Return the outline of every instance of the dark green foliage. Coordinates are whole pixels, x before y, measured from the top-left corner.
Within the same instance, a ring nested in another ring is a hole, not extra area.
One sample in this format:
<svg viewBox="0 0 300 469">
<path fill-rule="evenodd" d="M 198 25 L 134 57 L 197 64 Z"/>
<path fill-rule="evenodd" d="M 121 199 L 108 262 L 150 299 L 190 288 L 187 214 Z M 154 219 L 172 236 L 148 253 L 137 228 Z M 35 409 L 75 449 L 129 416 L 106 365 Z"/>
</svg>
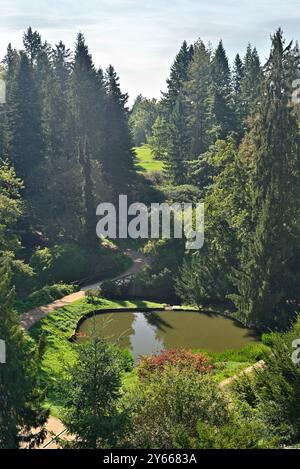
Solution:
<svg viewBox="0 0 300 469">
<path fill-rule="evenodd" d="M 298 321 L 290 332 L 283 334 L 277 334 L 272 337 L 271 349 L 271 353 L 264 357 L 265 362 L 265 366 L 262 370 L 258 371 L 251 377 L 241 379 L 235 384 L 235 389 L 239 398 L 248 402 L 268 430 L 268 434 L 275 439 L 279 440 L 279 444 L 284 445 L 294 445 L 300 441 L 299 424 L 300 415 L 299 400 L 300 365 L 292 360 L 293 352 L 299 359 L 299 353 L 293 345 L 294 340 L 299 341 L 300 323 L 298 318 Z"/>
<path fill-rule="evenodd" d="M 194 46 L 188 46 L 187 41 L 184 41 L 171 67 L 170 75 L 167 81 L 168 90 L 167 93 L 163 94 L 163 100 L 168 110 L 172 109 L 176 103 L 180 92 L 188 76 L 188 69 L 194 54 Z"/>
<path fill-rule="evenodd" d="M 25 336 L 21 329 L 13 309 L 14 290 L 11 286 L 11 256 L 1 254 L 0 259 L 0 338 L 6 342 L 6 363 L 0 365 L 0 448 L 18 449 L 22 442 L 27 446 L 41 443 L 45 436 L 44 425 L 49 413 L 42 408 L 43 395 L 38 391 L 37 375 L 39 363 L 34 346 Z M 39 431 L 33 432 L 33 428 L 42 427 Z"/>
<path fill-rule="evenodd" d="M 33 179 L 37 169 L 42 164 L 43 158 L 43 141 L 41 125 L 41 110 L 38 93 L 32 66 L 27 56 L 21 52 L 18 66 L 15 73 L 13 89 L 7 104 L 10 110 L 9 121 L 11 140 L 9 146 L 9 155 L 17 173 L 24 181 L 26 189 L 32 197 L 38 193 L 41 188 L 42 181 Z M 33 186 L 33 181 L 38 185 Z"/>
<path fill-rule="evenodd" d="M 299 256 L 299 229 L 298 225 L 299 205 L 298 199 L 299 189 L 299 142 L 297 121 L 289 102 L 290 90 L 288 75 L 287 58 L 289 54 L 289 48 L 285 49 L 281 30 L 273 36 L 271 56 L 268 63 L 267 76 L 260 110 L 252 131 L 253 159 L 253 170 L 250 189 L 252 197 L 251 210 L 253 230 L 245 242 L 241 255 L 241 269 L 237 271 L 236 279 L 239 295 L 233 297 L 241 316 L 246 322 L 260 325 L 287 326 L 295 307 L 290 300 L 299 301 L 299 278 L 296 267 Z"/>
<path fill-rule="evenodd" d="M 46 248 L 36 251 L 30 259 L 30 265 L 36 274 L 35 283 L 40 286 L 60 282 L 69 283 L 78 280 L 88 279 L 93 280 L 93 276 L 99 279 L 115 276 L 124 271 L 131 264 L 127 257 L 115 252 L 98 247 L 98 252 L 91 253 L 85 249 L 77 245 L 65 244 L 67 245 L 57 245 L 51 248 Z"/>
<path fill-rule="evenodd" d="M 192 441 L 197 437 L 197 423 L 199 419 L 204 422 L 219 425 L 227 421 L 228 404 L 226 398 L 220 390 L 216 382 L 208 375 L 203 375 L 191 370 L 184 373 L 173 367 L 167 367 L 164 372 L 151 373 L 148 378 L 137 385 L 132 392 L 124 396 L 124 408 L 129 412 L 131 420 L 130 431 L 125 440 L 126 447 L 154 449 L 194 448 Z"/>
<path fill-rule="evenodd" d="M 131 131 L 134 145 L 136 146 L 140 146 L 146 143 L 151 139 L 152 135 L 152 131 L 158 112 L 157 107 L 158 107 L 156 99 L 149 99 L 145 98 L 140 94 L 136 99 L 131 110 L 129 121 Z"/>
<path fill-rule="evenodd" d="M 94 196 L 94 185 L 92 175 L 92 171 L 91 162 L 87 140 L 83 141 L 85 142 L 80 142 L 79 147 L 79 160 L 82 167 L 83 179 L 84 180 L 83 187 L 84 210 L 85 224 L 85 228 L 84 235 L 83 239 L 85 244 L 88 251 L 92 252 L 99 244 L 96 234 L 96 230 L 95 228 L 97 224 L 96 211 L 96 204 Z"/>
<path fill-rule="evenodd" d="M 197 186 L 186 184 L 188 185 L 177 185 L 179 186 L 169 185 L 163 188 L 163 192 L 168 201 L 175 203 L 195 203 L 199 202 L 201 198 L 200 195 L 201 193 Z"/>
<path fill-rule="evenodd" d="M 128 94 L 122 94 L 119 83 L 119 79 L 113 67 L 111 65 L 106 72 L 105 81 L 107 94 L 105 112 L 106 117 L 105 134 L 105 150 L 102 162 L 102 166 L 104 177 L 112 190 L 113 200 L 120 194 L 129 194 L 132 181 L 132 174 L 134 159 L 134 153 L 132 149 L 131 137 L 128 125 L 128 112 L 126 105 L 128 98 Z"/>
<path fill-rule="evenodd" d="M 122 366 L 124 362 L 117 349 L 100 338 L 94 338 L 89 342 L 78 347 L 78 357 L 75 364 L 67 370 L 64 386 L 64 396 L 66 407 L 63 421 L 69 432 L 75 436 L 75 440 L 69 445 L 73 448 L 90 449 L 114 447 L 118 436 L 121 432 L 124 418 L 118 409 L 118 400 L 120 396 Z"/>
<path fill-rule="evenodd" d="M 254 115 L 257 109 L 258 100 L 261 94 L 262 90 L 263 75 L 259 57 L 256 48 L 252 48 L 249 43 L 243 63 L 244 66 L 243 71 L 243 77 L 240 84 L 240 97 L 239 101 L 240 109 L 239 107 L 241 123 L 239 124 L 244 124 L 244 129 L 250 128 L 247 124 L 247 120 Z"/>
<path fill-rule="evenodd" d="M 179 97 L 171 112 L 167 126 L 168 137 L 167 152 L 167 157 L 165 167 L 165 174 L 171 181 L 173 183 L 177 185 L 181 185 L 186 183 L 186 177 L 185 173 L 186 161 L 188 159 L 189 151 L 189 138 L 187 130 L 187 123 L 185 113 L 185 102 Z"/>
<path fill-rule="evenodd" d="M 188 110 L 187 124 L 189 133 L 190 143 L 189 153 L 185 159 L 193 159 L 198 157 L 207 150 L 212 141 L 212 135 L 215 122 L 215 117 L 213 113 L 213 81 L 211 59 L 211 53 L 200 39 L 195 45 L 193 59 L 190 65 L 188 73 L 187 80 L 184 85 L 184 91 L 186 103 Z"/>
<path fill-rule="evenodd" d="M 100 290 L 101 295 L 106 298 L 111 299 L 120 299 L 125 298 L 129 296 L 129 291 L 130 283 L 129 281 L 125 279 L 124 281 L 120 281 L 104 280 L 101 285 Z"/>
<path fill-rule="evenodd" d="M 217 138 L 225 139 L 231 131 L 235 130 L 235 116 L 233 111 L 232 94 L 231 77 L 228 59 L 221 40 L 212 59 L 212 70 L 213 92 L 213 113 L 215 120 L 215 134 Z"/>
</svg>

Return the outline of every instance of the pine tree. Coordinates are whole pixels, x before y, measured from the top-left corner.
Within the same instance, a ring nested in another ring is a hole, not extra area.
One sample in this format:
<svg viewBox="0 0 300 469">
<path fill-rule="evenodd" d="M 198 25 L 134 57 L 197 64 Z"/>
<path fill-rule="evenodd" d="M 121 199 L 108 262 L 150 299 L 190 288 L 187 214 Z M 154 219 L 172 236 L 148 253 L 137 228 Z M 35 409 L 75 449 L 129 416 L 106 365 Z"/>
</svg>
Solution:
<svg viewBox="0 0 300 469">
<path fill-rule="evenodd" d="M 263 77 L 262 70 L 259 57 L 256 48 L 252 48 L 250 43 L 247 48 L 246 54 L 244 60 L 244 72 L 243 77 L 241 82 L 240 99 L 241 105 L 240 109 L 243 126 L 244 131 L 250 127 L 247 123 L 248 118 L 253 116 L 257 109 L 258 99 L 261 94 L 261 88 Z"/>
<path fill-rule="evenodd" d="M 82 178 L 76 145 L 76 139 L 72 117 L 72 92 L 70 85 L 70 77 L 71 69 L 70 52 L 61 41 L 53 50 L 49 51 L 43 49 L 39 54 L 36 61 L 35 73 L 41 105 L 42 115 L 41 119 L 44 144 L 44 153 L 45 161 L 43 169 L 48 182 L 41 196 L 40 204 L 42 221 L 44 226 L 43 230 L 48 239 L 52 242 L 64 241 L 77 241 L 80 231 L 81 224 L 80 220 L 81 214 Z"/>
<path fill-rule="evenodd" d="M 177 99 L 179 94 L 182 89 L 184 83 L 187 79 L 189 66 L 192 60 L 194 52 L 194 46 L 188 46 L 187 41 L 184 41 L 171 67 L 170 77 L 167 80 L 167 87 L 168 89 L 166 93 L 163 93 L 163 105 L 166 107 L 167 111 L 171 109 L 176 105 Z"/>
<path fill-rule="evenodd" d="M 106 121 L 105 128 L 105 146 L 102 163 L 102 167 L 105 180 L 111 188 L 114 200 L 120 194 L 129 194 L 132 182 L 132 174 L 134 159 L 131 137 L 128 122 L 128 110 L 126 106 L 128 98 L 128 95 L 121 92 L 119 83 L 119 79 L 113 67 L 109 66 L 105 77 L 107 96 L 105 110 Z"/>
<path fill-rule="evenodd" d="M 92 172 L 91 161 L 89 153 L 88 142 L 86 141 L 80 144 L 79 153 L 79 161 L 81 165 L 82 169 L 83 177 L 83 186 L 84 210 L 85 226 L 84 239 L 84 243 L 89 251 L 93 251 L 97 245 L 96 228 L 97 221 L 96 216 L 96 204 L 94 194 L 94 184 L 92 176 Z"/>
<path fill-rule="evenodd" d="M 12 125 L 11 121 L 13 113 L 13 100 L 12 95 L 14 88 L 16 71 L 18 67 L 19 59 L 19 55 L 17 51 L 9 44 L 3 62 L 5 69 L 6 98 L 6 103 L 3 104 L 0 109 L 1 115 L 1 127 L 0 150 L 0 154 L 2 158 L 7 158 L 10 154 L 10 149 L 12 130 Z"/>
<path fill-rule="evenodd" d="M 48 412 L 42 408 L 42 396 L 37 387 L 37 380 L 38 362 L 31 344 L 25 337 L 12 306 L 14 295 L 14 290 L 11 286 L 11 257 L 7 254 L 0 254 L 0 338 L 5 341 L 6 349 L 6 363 L 0 365 L 0 449 L 17 449 L 22 442 L 29 447 L 42 442 L 46 435 L 44 425 L 48 416 Z M 42 427 L 34 436 L 32 429 L 38 427 Z"/>
<path fill-rule="evenodd" d="M 214 121 L 212 117 L 212 104 L 213 100 L 212 89 L 212 85 L 211 54 L 200 39 L 194 46 L 193 59 L 189 68 L 187 80 L 184 85 L 184 93 L 187 118 L 187 124 L 190 137 L 190 148 L 186 158 L 194 159 L 198 157 L 207 150 L 212 141 L 211 131 Z"/>
<path fill-rule="evenodd" d="M 73 104 L 73 108 L 75 127 L 75 134 L 82 144 L 87 139 L 93 159 L 101 161 L 103 148 L 104 132 L 104 108 L 105 104 L 104 99 L 105 92 L 102 78 L 102 74 L 97 72 L 83 34 L 79 33 L 77 38 L 73 70 L 71 78 L 72 82 Z"/>
<path fill-rule="evenodd" d="M 235 58 L 234 64 L 233 79 L 233 88 L 236 95 L 240 95 L 239 94 L 241 90 L 241 83 L 244 76 L 244 66 L 239 54 L 237 54 Z"/>
<path fill-rule="evenodd" d="M 79 216 L 83 216 L 84 222 L 82 226 L 83 230 L 80 237 L 84 236 L 84 244 L 91 246 L 91 237 L 88 233 L 88 239 L 86 228 L 90 226 L 90 214 L 92 209 L 90 204 L 91 198 L 96 197 L 95 189 L 96 187 L 95 181 L 101 179 L 102 169 L 99 168 L 103 161 L 105 145 L 105 129 L 104 125 L 105 113 L 105 93 L 102 72 L 96 70 L 90 53 L 83 34 L 78 34 L 77 38 L 73 69 L 71 75 L 70 81 L 69 100 L 71 104 L 71 111 L 72 121 L 69 136 L 69 140 L 73 146 L 73 151 L 77 156 L 73 166 L 77 168 L 83 167 L 83 172 L 79 170 L 81 177 L 79 184 L 80 192 L 76 193 L 75 200 L 79 203 L 76 212 Z M 91 185 L 89 189 L 87 187 L 87 176 Z M 73 174 L 72 180 L 76 179 L 76 170 Z M 95 233 L 96 220 L 93 228 Z M 87 208 L 87 197 L 89 201 Z M 96 210 L 96 206 L 94 206 L 94 213 Z M 88 148 L 88 155 L 85 153 Z"/>
<path fill-rule="evenodd" d="M 291 79 L 288 65 L 289 61 L 290 47 L 285 48 L 281 29 L 272 38 L 272 48 L 266 71 L 266 77 L 258 113 L 252 131 L 252 140 L 253 176 L 251 181 L 252 203 L 252 220 L 253 230 L 243 248 L 241 258 L 241 272 L 237 273 L 236 283 L 239 293 L 234 299 L 241 316 L 246 323 L 258 325 L 286 325 L 290 319 L 287 313 L 293 309 L 292 301 L 298 302 L 300 295 L 297 268 L 299 261 L 299 229 L 298 225 L 299 209 L 299 170 L 300 152 L 297 120 L 290 104 L 291 88 Z"/>
<path fill-rule="evenodd" d="M 120 357 L 117 350 L 103 339 L 93 337 L 91 341 L 79 347 L 78 359 L 74 366 L 67 370 L 67 377 L 63 387 L 64 391 L 64 398 L 67 402 L 64 421 L 68 431 L 76 437 L 70 446 L 78 449 L 90 449 L 109 448 L 116 444 L 117 435 L 121 432 L 123 417 L 118 408 L 118 399 L 120 395 L 122 367 Z"/>
<path fill-rule="evenodd" d="M 231 74 L 227 57 L 222 41 L 220 41 L 212 60 L 213 95 L 213 105 L 212 110 L 215 121 L 215 128 L 214 132 L 216 138 L 225 139 L 231 131 L 235 130 L 236 125 L 233 107 L 232 97 Z"/>
<path fill-rule="evenodd" d="M 190 145 L 189 136 L 187 130 L 185 111 L 184 112 L 185 107 L 184 102 L 179 97 L 175 106 L 169 118 L 168 127 L 168 137 L 167 158 L 165 168 L 167 177 L 176 185 L 181 185 L 186 183 L 186 161 L 189 156 L 189 151 Z"/>
<path fill-rule="evenodd" d="M 242 82 L 244 77 L 244 66 L 239 54 L 237 54 L 235 58 L 233 73 L 233 81 L 234 103 L 234 107 L 237 125 L 237 130 L 239 131 L 239 135 L 242 136 L 243 132 L 243 119 L 244 119 L 242 102 L 241 93 Z"/>
<path fill-rule="evenodd" d="M 23 42 L 25 50 L 30 60 L 31 64 L 33 64 L 33 63 L 38 56 L 42 49 L 42 41 L 41 36 L 37 31 L 33 31 L 31 27 L 29 27 L 23 36 Z"/>
<path fill-rule="evenodd" d="M 38 93 L 32 67 L 28 58 L 24 53 L 20 53 L 20 61 L 16 71 L 15 82 L 13 86 L 13 91 L 9 97 L 11 101 L 8 103 L 11 107 L 10 125 L 12 134 L 10 148 L 11 153 L 10 157 L 17 173 L 24 181 L 27 191 L 33 194 L 37 191 L 30 183 L 30 179 L 34 170 L 42 163 L 43 149 L 43 142 L 41 126 L 41 111 Z"/>
</svg>

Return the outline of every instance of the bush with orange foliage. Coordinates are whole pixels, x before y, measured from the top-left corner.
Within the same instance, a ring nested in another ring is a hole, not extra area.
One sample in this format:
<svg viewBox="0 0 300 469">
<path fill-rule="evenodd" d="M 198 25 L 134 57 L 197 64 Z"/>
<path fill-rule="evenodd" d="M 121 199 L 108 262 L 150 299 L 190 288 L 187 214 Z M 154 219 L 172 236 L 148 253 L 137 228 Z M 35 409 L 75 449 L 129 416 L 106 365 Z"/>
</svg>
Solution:
<svg viewBox="0 0 300 469">
<path fill-rule="evenodd" d="M 182 349 L 173 349 L 167 350 L 158 355 L 146 356 L 142 357 L 138 367 L 137 368 L 138 374 L 140 378 L 144 378 L 148 375 L 156 371 L 163 371 L 168 366 L 173 366 L 180 370 L 193 370 L 199 373 L 209 373 L 213 368 L 213 367 L 208 357 L 201 353 L 194 353 L 190 350 Z"/>
</svg>

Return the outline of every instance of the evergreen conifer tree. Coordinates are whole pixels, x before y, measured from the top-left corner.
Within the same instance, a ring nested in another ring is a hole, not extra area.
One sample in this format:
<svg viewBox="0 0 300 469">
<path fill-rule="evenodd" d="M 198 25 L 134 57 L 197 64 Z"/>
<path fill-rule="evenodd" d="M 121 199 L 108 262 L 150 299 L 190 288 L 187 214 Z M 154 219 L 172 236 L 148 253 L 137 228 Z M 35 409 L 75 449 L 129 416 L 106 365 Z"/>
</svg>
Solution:
<svg viewBox="0 0 300 469">
<path fill-rule="evenodd" d="M 220 41 L 212 60 L 213 93 L 213 105 L 212 110 L 215 121 L 215 129 L 214 131 L 216 138 L 225 139 L 231 131 L 235 130 L 236 125 L 234 111 L 233 112 L 232 87 L 231 73 L 230 70 L 228 60 L 222 41 Z"/>
<path fill-rule="evenodd" d="M 246 323 L 258 325 L 287 325 L 290 320 L 289 312 L 293 311 L 293 301 L 298 302 L 300 297 L 298 268 L 299 258 L 299 228 L 298 224 L 299 210 L 299 170 L 300 152 L 297 120 L 290 102 L 292 82 L 288 67 L 290 51 L 290 46 L 285 48 L 281 29 L 272 37 L 272 48 L 266 71 L 266 77 L 258 113 L 252 131 L 252 140 L 253 176 L 251 181 L 252 203 L 252 222 L 253 230 L 243 248 L 241 258 L 241 271 L 237 274 L 236 282 L 239 293 L 234 299 L 241 316 Z"/>
</svg>

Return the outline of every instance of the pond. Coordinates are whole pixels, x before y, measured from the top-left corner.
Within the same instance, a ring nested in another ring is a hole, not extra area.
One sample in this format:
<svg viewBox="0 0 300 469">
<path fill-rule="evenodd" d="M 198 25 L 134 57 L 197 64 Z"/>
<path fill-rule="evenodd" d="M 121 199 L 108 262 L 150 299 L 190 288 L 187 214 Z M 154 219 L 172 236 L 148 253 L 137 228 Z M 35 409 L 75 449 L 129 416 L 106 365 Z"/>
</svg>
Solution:
<svg viewBox="0 0 300 469">
<path fill-rule="evenodd" d="M 145 313 L 135 312 L 106 313 L 97 315 L 87 319 L 79 326 L 77 341 L 84 341 L 90 334 L 98 334 L 103 336 L 123 347 L 130 349 L 136 361 L 142 355 L 147 355 L 161 352 L 165 349 L 179 348 L 202 349 L 219 352 L 229 349 L 239 349 L 252 342 L 258 342 L 258 338 L 254 331 L 244 328 L 235 321 L 225 318 L 221 315 L 187 311 L 162 311 Z"/>
</svg>

